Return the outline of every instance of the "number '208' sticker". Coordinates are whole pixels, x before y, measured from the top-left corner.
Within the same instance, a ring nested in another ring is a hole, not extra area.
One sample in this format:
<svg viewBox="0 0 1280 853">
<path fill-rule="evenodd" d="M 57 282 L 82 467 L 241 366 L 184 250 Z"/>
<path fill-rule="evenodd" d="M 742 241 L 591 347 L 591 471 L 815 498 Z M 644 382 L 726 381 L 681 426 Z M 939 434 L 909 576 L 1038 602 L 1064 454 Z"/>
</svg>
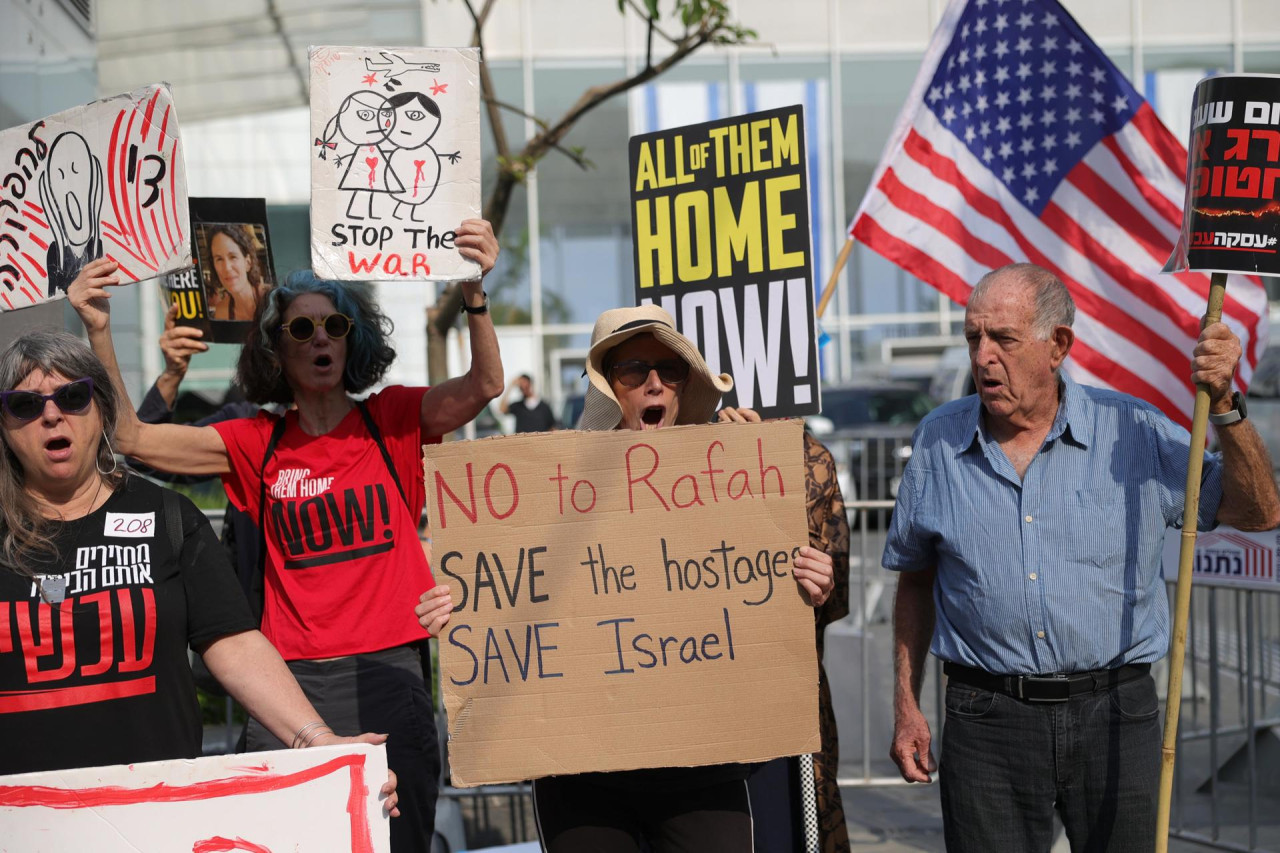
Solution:
<svg viewBox="0 0 1280 853">
<path fill-rule="evenodd" d="M 139 513 L 121 513 L 107 512 L 106 517 L 104 535 L 108 537 L 133 538 L 150 538 L 154 536 L 155 530 L 155 512 Z"/>
</svg>

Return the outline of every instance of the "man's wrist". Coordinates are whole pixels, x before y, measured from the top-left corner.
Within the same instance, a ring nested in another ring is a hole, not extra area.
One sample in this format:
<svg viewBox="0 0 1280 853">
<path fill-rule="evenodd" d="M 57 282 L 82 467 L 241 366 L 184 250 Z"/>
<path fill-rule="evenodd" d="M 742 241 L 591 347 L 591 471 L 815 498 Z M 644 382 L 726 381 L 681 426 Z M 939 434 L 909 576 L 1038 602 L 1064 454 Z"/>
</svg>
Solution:
<svg viewBox="0 0 1280 853">
<path fill-rule="evenodd" d="M 1209 422 L 1218 427 L 1223 427 L 1243 421 L 1247 416 L 1247 410 L 1244 396 L 1236 390 L 1225 402 L 1217 401 L 1210 407 Z"/>
</svg>

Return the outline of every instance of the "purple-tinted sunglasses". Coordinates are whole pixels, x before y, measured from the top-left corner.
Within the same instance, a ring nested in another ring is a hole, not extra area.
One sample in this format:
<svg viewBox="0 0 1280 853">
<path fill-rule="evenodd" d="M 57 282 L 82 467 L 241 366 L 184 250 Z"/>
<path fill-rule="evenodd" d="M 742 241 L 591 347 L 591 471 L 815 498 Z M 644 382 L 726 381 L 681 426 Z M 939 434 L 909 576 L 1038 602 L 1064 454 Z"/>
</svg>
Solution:
<svg viewBox="0 0 1280 853">
<path fill-rule="evenodd" d="M 25 390 L 11 390 L 0 392 L 0 404 L 9 415 L 20 421 L 30 421 L 40 416 L 51 399 L 63 414 L 81 414 L 87 409 L 93 398 L 93 381 L 89 376 L 62 385 L 47 395 Z"/>
</svg>

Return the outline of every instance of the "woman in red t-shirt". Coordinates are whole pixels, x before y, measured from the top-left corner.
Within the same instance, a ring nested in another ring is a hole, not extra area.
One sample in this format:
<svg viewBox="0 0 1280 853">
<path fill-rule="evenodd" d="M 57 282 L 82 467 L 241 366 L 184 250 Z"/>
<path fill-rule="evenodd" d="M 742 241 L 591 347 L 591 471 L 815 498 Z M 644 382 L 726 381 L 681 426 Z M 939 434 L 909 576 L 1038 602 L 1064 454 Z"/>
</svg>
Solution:
<svg viewBox="0 0 1280 853">
<path fill-rule="evenodd" d="M 350 397 L 376 385 L 392 362 L 391 325 L 363 286 L 317 279 L 309 272 L 293 273 L 262 302 L 238 363 L 238 380 L 251 403 L 293 405 L 282 415 L 267 413 L 205 427 L 140 423 L 130 406 L 122 406 L 116 448 L 156 469 L 184 474 L 220 474 L 231 503 L 258 520 L 265 537 L 265 589 L 262 630 L 280 652 L 311 701 L 338 734 L 378 731 L 389 734 L 388 761 L 398 777 L 401 817 L 392 824 L 392 851 L 428 851 L 431 840 L 440 761 L 429 691 L 425 684 L 419 644 L 442 627 L 450 612 L 448 595 L 437 591 L 415 530 L 425 501 L 420 446 L 471 421 L 504 387 L 497 341 L 481 282 L 496 260 L 498 245 L 488 221 L 466 219 L 456 231 L 456 248 L 481 266 L 481 278 L 461 285 L 470 330 L 471 370 L 432 388 L 387 387 L 358 404 Z M 115 263 L 104 259 L 88 264 L 67 294 L 86 325 L 91 346 L 121 384 L 110 334 L 107 287 L 118 283 Z M 246 736 L 250 749 L 281 748 L 280 742 L 252 721 Z"/>
</svg>

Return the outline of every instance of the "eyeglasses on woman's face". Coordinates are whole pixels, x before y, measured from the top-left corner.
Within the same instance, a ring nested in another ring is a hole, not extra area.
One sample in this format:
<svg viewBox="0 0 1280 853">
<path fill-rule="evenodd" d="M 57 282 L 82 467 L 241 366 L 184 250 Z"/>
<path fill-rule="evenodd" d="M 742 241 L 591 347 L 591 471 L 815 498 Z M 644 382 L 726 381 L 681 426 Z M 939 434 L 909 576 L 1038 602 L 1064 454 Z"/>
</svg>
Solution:
<svg viewBox="0 0 1280 853">
<path fill-rule="evenodd" d="M 342 313 L 333 313 L 317 320 L 309 316 L 301 315 L 295 317 L 287 323 L 281 325 L 280 329 L 288 333 L 291 338 L 300 343 L 309 342 L 315 335 L 317 329 L 322 326 L 328 338 L 336 340 L 346 337 L 350 332 L 354 322 L 352 318 Z"/>
<path fill-rule="evenodd" d="M 690 371 L 688 363 L 681 359 L 665 359 L 654 363 L 637 360 L 627 360 L 616 363 L 610 369 L 612 376 L 625 386 L 634 388 L 642 385 L 647 381 L 651 371 L 656 371 L 659 379 L 665 386 L 674 387 L 686 381 Z"/>
<path fill-rule="evenodd" d="M 93 382 L 89 376 L 61 385 L 49 394 L 43 395 L 33 391 L 19 390 L 11 390 L 0 392 L 0 404 L 5 412 L 16 420 L 25 422 L 33 420 L 42 414 L 48 401 L 52 401 L 63 414 L 81 414 L 87 410 L 93 398 Z"/>
</svg>

